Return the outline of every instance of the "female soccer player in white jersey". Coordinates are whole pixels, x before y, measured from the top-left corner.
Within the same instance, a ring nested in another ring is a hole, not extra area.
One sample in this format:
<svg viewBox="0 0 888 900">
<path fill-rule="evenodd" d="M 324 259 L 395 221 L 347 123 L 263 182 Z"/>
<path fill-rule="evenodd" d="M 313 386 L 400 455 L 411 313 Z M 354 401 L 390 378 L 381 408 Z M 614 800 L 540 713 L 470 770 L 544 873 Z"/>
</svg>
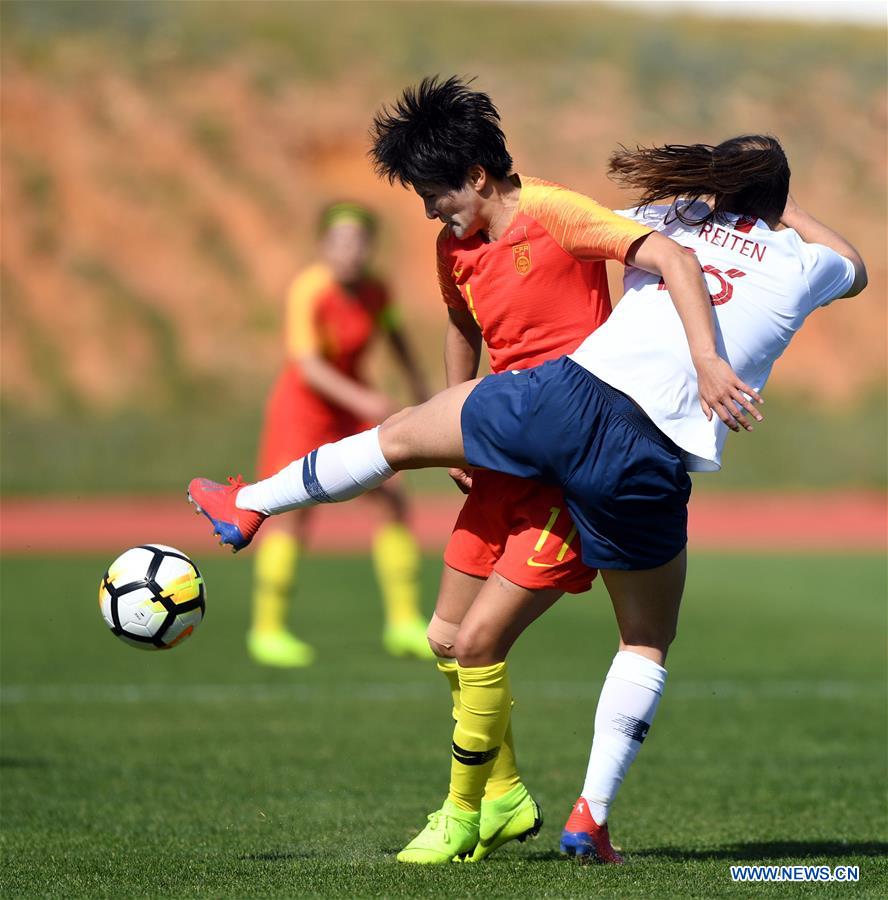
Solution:
<svg viewBox="0 0 888 900">
<path fill-rule="evenodd" d="M 246 486 L 232 478 L 229 486 L 194 478 L 188 495 L 235 550 L 247 544 L 267 514 L 350 498 L 376 487 L 400 469 L 467 464 L 560 485 L 580 535 L 584 563 L 600 568 L 615 611 L 621 641 L 599 699 L 587 778 L 561 839 L 564 853 L 620 863 L 606 832 L 608 810 L 651 725 L 666 681 L 665 656 L 675 633 L 686 568 L 688 471 L 717 471 L 727 429 L 753 428 L 746 415 L 762 418 L 754 405 L 773 365 L 809 313 L 836 298 L 857 295 L 867 284 L 864 262 L 848 242 L 800 209 L 788 195 L 790 168 L 776 139 L 751 135 L 717 145 L 673 146 L 615 153 L 610 174 L 641 192 L 641 205 L 633 215 L 696 254 L 711 292 L 711 310 L 680 308 L 657 274 L 627 268 L 624 296 L 609 319 L 571 355 L 529 370 L 495 375 L 446 390 L 423 405 L 397 413 L 380 427 L 319 448 L 266 480 Z M 479 799 L 508 722 L 511 699 L 505 657 L 523 628 L 546 610 L 474 604 L 461 625 L 455 648 L 460 671 L 470 670 L 454 732 L 450 796 L 410 846 L 452 850 L 454 857 L 470 856 L 479 841 L 479 813 L 465 812 L 465 800 Z M 702 399 L 701 332 L 736 374 L 730 403 L 713 407 Z"/>
</svg>

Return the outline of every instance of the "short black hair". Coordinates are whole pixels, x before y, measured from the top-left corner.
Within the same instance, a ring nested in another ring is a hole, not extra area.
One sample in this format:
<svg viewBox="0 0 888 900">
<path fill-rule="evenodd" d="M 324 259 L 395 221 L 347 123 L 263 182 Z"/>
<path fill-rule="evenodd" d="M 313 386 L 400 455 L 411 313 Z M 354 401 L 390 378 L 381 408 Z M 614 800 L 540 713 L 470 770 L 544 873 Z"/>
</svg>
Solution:
<svg viewBox="0 0 888 900">
<path fill-rule="evenodd" d="M 494 178 L 503 179 L 511 173 L 512 162 L 500 124 L 500 116 L 488 94 L 470 89 L 467 83 L 454 76 L 442 81 L 439 76 L 425 77 L 417 87 L 407 87 L 392 108 L 384 107 L 375 115 L 371 131 L 372 146 L 369 152 L 378 175 L 406 186 L 422 183 L 442 183 L 454 189 L 464 186 L 471 165 L 480 165 Z"/>
</svg>

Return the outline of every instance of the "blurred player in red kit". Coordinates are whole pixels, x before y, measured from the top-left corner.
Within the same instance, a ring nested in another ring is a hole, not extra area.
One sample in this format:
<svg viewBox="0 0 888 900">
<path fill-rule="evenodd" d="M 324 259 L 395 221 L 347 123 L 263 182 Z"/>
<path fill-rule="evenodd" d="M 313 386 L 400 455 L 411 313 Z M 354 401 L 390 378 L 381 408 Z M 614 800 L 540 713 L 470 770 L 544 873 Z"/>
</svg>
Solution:
<svg viewBox="0 0 888 900">
<path fill-rule="evenodd" d="M 365 352 L 376 336 L 384 336 L 405 373 L 417 401 L 426 395 L 425 385 L 404 338 L 386 285 L 368 270 L 378 223 L 370 209 L 356 203 L 336 202 L 322 212 L 319 223 L 320 261 L 298 274 L 288 290 L 286 310 L 286 362 L 269 396 L 259 454 L 258 475 L 263 478 L 312 448 L 380 422 L 396 408 L 391 400 L 363 380 L 359 368 Z M 252 624 L 248 636 L 248 651 L 258 663 L 288 667 L 310 665 L 315 651 L 286 628 L 286 618 L 301 548 L 307 537 L 310 512 L 302 510 L 287 514 L 258 541 L 255 569 Z M 385 610 L 384 647 L 395 656 L 432 657 L 425 636 L 426 624 L 420 613 L 418 576 L 420 557 L 416 542 L 405 524 L 405 499 L 398 488 L 388 486 L 372 494 L 385 514 L 385 523 L 373 537 L 372 556 Z"/>
</svg>

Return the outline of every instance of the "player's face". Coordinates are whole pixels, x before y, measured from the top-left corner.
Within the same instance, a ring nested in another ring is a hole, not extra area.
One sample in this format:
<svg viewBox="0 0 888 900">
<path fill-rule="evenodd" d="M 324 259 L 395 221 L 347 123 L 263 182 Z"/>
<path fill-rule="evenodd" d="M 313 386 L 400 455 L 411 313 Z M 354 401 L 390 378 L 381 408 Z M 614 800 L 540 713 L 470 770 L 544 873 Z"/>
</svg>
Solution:
<svg viewBox="0 0 888 900">
<path fill-rule="evenodd" d="M 467 180 L 463 187 L 455 189 L 443 184 L 431 183 L 422 183 L 414 185 L 414 189 L 424 202 L 426 216 L 431 219 L 439 219 L 450 228 L 454 236 L 459 240 L 463 240 L 484 229 L 487 223 L 482 218 L 482 199 L 471 181 Z"/>
<path fill-rule="evenodd" d="M 363 223 L 347 219 L 334 222 L 321 237 L 321 250 L 324 261 L 330 269 L 335 280 L 342 284 L 348 285 L 357 283 L 364 274 L 369 263 L 372 249 L 372 240 Z"/>
</svg>

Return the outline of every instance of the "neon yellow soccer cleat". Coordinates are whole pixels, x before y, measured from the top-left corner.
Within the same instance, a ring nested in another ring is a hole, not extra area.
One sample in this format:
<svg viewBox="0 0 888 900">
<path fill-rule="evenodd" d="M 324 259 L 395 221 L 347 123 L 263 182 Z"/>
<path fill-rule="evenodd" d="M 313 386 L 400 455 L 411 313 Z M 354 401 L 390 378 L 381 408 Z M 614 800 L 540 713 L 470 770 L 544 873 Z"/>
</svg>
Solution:
<svg viewBox="0 0 888 900">
<path fill-rule="evenodd" d="M 480 813 L 462 811 L 448 800 L 441 809 L 428 816 L 428 825 L 396 856 L 399 862 L 417 864 L 439 864 L 448 863 L 472 852 L 478 840 Z"/>
<path fill-rule="evenodd" d="M 247 638 L 248 652 L 255 662 L 263 665 L 287 668 L 307 667 L 311 665 L 315 657 L 315 652 L 312 647 L 282 628 L 281 630 L 264 632 L 250 631 Z"/>
<path fill-rule="evenodd" d="M 429 645 L 426 633 L 426 624 L 421 618 L 395 625 L 386 625 L 383 635 L 383 644 L 385 649 L 390 655 L 401 658 L 410 657 L 421 659 L 434 659 L 434 654 Z"/>
<path fill-rule="evenodd" d="M 541 808 L 532 798 L 523 784 L 518 784 L 502 797 L 490 801 L 482 800 L 479 841 L 469 861 L 476 862 L 484 859 L 501 846 L 511 840 L 524 841 L 537 836 L 543 823 Z"/>
</svg>

